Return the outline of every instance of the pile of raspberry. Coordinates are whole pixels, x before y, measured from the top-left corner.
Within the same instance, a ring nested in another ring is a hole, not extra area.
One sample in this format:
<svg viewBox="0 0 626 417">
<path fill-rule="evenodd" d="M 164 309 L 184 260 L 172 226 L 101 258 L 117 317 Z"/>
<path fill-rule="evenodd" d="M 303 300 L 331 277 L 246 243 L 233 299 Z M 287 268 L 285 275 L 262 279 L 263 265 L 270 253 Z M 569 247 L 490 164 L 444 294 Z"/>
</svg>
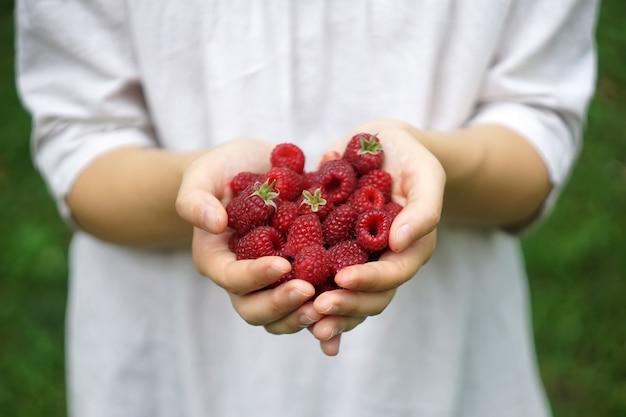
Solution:
<svg viewBox="0 0 626 417">
<path fill-rule="evenodd" d="M 290 279 L 300 279 L 310 282 L 318 293 L 339 288 L 333 278 L 344 267 L 376 260 L 387 249 L 391 223 L 402 207 L 391 200 L 392 179 L 390 174 L 381 168 L 384 157 L 382 146 L 376 135 L 361 133 L 352 137 L 342 155 L 338 154 L 336 159 L 326 161 L 315 171 L 305 171 L 305 154 L 296 144 L 282 143 L 275 146 L 270 157 L 271 168 L 266 173 L 240 172 L 230 182 L 233 198 L 226 208 L 229 228 L 234 229 L 228 244 L 238 259 L 254 259 L 264 256 L 282 256 L 290 261 L 292 270 L 272 285 L 273 288 Z"/>
</svg>

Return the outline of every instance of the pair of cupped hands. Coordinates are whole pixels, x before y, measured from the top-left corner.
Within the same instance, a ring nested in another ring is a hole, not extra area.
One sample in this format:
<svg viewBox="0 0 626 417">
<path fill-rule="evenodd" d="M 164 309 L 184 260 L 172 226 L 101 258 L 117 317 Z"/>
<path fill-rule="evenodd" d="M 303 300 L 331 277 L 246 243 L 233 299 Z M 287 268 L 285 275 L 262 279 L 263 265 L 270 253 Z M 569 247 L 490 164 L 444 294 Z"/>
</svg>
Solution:
<svg viewBox="0 0 626 417">
<path fill-rule="evenodd" d="M 343 289 L 325 292 L 312 301 L 315 291 L 310 283 L 300 280 L 291 280 L 273 289 L 258 291 L 274 282 L 291 269 L 289 261 L 280 257 L 264 257 L 252 260 L 238 260 L 228 247 L 229 233 L 225 206 L 232 197 L 228 182 L 240 171 L 263 172 L 269 170 L 269 155 L 276 143 L 252 138 L 237 138 L 211 149 L 194 161 L 185 172 L 176 203 L 177 213 L 194 227 L 192 246 L 193 260 L 198 271 L 226 290 L 236 311 L 248 324 L 262 326 L 272 334 L 286 334 L 295 333 L 305 328 L 319 341 L 323 352 L 330 356 L 338 354 L 341 333 L 352 330 L 368 317 L 381 313 L 391 301 L 398 287 L 411 278 L 434 252 L 436 243 L 436 230 L 441 214 L 445 181 L 445 173 L 439 161 L 422 145 L 417 137 L 399 122 L 384 120 L 364 124 L 349 132 L 329 147 L 321 160 L 342 154 L 348 141 L 354 134 L 362 132 L 377 134 L 386 155 L 382 167 L 391 174 L 393 179 L 392 199 L 404 207 L 392 224 L 389 241 L 389 250 L 377 261 L 345 268 L 337 273 L 335 280 Z"/>
</svg>

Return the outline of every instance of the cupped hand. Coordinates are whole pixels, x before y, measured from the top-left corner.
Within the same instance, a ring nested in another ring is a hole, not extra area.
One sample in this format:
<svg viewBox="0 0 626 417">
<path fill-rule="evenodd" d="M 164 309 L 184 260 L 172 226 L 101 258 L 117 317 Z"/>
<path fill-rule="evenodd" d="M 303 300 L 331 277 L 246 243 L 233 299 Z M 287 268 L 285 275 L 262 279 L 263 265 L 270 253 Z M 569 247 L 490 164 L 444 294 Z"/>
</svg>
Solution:
<svg viewBox="0 0 626 417">
<path fill-rule="evenodd" d="M 235 309 L 246 322 L 253 325 L 263 325 L 270 333 L 294 333 L 322 318 L 309 300 L 315 293 L 313 286 L 305 281 L 291 280 L 271 290 L 257 291 L 275 282 L 291 269 L 290 262 L 281 257 L 264 257 L 252 260 L 238 260 L 229 248 L 228 241 L 231 231 L 227 229 L 228 221 L 225 207 L 232 196 L 228 182 L 239 172 L 246 171 L 262 173 L 269 169 L 270 154 L 275 144 L 270 142 L 248 138 L 232 140 L 209 150 L 189 165 L 184 174 L 176 202 L 176 208 L 179 216 L 194 226 L 192 245 L 193 260 L 198 271 L 226 290 Z"/>
<path fill-rule="evenodd" d="M 420 131 L 401 122 L 393 120 L 380 120 L 360 126 L 331 146 L 325 156 L 331 159 L 341 154 L 350 138 L 355 134 L 363 132 L 376 134 L 382 144 L 385 156 L 382 168 L 389 172 L 393 179 L 392 200 L 404 207 L 395 219 L 391 227 L 388 251 L 382 255 L 378 261 L 347 267 L 338 272 L 335 278 L 336 283 L 344 289 L 326 292 L 317 297 L 313 305 L 316 311 L 325 316 L 308 328 L 321 343 L 322 350 L 329 355 L 338 354 L 340 333 L 351 330 L 370 316 L 380 314 L 392 300 L 397 288 L 410 279 L 433 254 L 436 243 L 436 231 L 441 215 L 446 177 L 441 164 L 419 141 Z"/>
</svg>

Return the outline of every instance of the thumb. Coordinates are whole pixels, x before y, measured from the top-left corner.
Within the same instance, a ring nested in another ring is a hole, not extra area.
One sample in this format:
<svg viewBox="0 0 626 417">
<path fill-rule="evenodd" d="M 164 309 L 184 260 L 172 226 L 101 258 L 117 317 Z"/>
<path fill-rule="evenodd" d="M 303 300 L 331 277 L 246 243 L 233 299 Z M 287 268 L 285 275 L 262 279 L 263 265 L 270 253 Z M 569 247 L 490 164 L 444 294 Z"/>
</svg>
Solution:
<svg viewBox="0 0 626 417">
<path fill-rule="evenodd" d="M 215 234 L 223 232 L 226 228 L 228 220 L 226 212 L 220 201 L 212 194 L 200 189 L 186 189 L 181 187 L 176 200 L 176 209 L 178 214 L 181 218 L 194 226 Z"/>
</svg>

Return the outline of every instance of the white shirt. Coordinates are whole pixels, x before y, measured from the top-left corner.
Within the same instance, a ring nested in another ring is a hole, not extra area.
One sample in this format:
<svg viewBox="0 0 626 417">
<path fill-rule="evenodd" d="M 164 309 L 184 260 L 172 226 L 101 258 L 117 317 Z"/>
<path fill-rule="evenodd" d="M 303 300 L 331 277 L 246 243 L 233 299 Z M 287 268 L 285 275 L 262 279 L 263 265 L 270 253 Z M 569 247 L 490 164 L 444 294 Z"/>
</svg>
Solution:
<svg viewBox="0 0 626 417">
<path fill-rule="evenodd" d="M 17 9 L 19 90 L 34 118 L 33 155 L 65 219 L 71 219 L 64 197 L 83 168 L 102 153 L 129 143 L 181 151 L 208 147 L 238 136 L 252 136 L 299 144 L 313 163 L 328 144 L 360 123 L 381 118 L 399 118 L 424 129 L 447 130 L 484 122 L 503 124 L 525 136 L 544 159 L 554 187 L 542 213 L 548 214 L 578 154 L 585 113 L 595 82 L 594 27 L 597 3 L 589 0 L 530 0 L 264 1 L 224 0 L 200 1 L 130 0 L 19 0 Z M 496 230 L 461 227 L 443 221 L 435 255 L 397 294 L 387 309 L 343 336 L 340 355 L 326 358 L 310 333 L 276 336 L 246 324 L 234 311 L 225 292 L 195 272 L 188 250 L 138 250 L 108 244 L 77 230 L 71 248 L 71 269 L 67 329 L 69 404 L 73 417 L 115 416 L 324 417 L 412 416 L 465 417 L 548 416 L 549 410 L 538 375 L 529 318 L 526 276 L 517 238 Z"/>
</svg>

